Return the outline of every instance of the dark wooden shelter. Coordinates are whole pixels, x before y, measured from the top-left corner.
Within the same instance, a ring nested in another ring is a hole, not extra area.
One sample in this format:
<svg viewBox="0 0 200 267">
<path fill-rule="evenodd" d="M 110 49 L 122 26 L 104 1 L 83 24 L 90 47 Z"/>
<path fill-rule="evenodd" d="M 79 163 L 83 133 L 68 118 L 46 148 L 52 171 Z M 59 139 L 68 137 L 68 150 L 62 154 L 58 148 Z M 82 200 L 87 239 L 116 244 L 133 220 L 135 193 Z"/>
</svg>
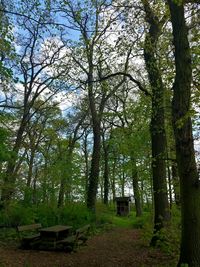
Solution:
<svg viewBox="0 0 200 267">
<path fill-rule="evenodd" d="M 130 212 L 130 206 L 131 198 L 129 197 L 118 197 L 114 200 L 116 200 L 117 211 L 117 215 L 122 216 L 128 216 Z"/>
</svg>

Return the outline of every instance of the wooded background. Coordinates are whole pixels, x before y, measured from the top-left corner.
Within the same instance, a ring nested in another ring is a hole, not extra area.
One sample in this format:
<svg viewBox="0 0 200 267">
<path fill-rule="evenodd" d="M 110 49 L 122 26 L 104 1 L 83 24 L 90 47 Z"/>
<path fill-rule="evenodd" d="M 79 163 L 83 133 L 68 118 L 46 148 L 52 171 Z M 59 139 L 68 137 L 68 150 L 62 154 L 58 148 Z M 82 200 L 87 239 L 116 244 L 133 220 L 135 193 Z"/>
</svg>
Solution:
<svg viewBox="0 0 200 267">
<path fill-rule="evenodd" d="M 0 87 L 0 164 L 1 208 L 2 212 L 17 204 L 28 207 L 44 205 L 61 208 L 71 203 L 84 203 L 91 212 L 95 213 L 97 201 L 109 205 L 118 196 L 133 195 L 135 204 L 136 216 L 141 217 L 144 209 L 151 210 L 154 217 L 154 230 L 151 240 L 151 245 L 155 245 L 161 239 L 158 233 L 170 224 L 173 206 L 177 206 L 181 211 L 181 244 L 179 266 L 183 263 L 193 266 L 200 266 L 200 181 L 198 172 L 199 160 L 199 94 L 200 85 L 199 51 L 200 26 L 199 1 L 146 1 L 119 1 L 95 0 L 79 1 L 23 0 L 11 1 L 3 0 L 0 5 Z"/>
</svg>

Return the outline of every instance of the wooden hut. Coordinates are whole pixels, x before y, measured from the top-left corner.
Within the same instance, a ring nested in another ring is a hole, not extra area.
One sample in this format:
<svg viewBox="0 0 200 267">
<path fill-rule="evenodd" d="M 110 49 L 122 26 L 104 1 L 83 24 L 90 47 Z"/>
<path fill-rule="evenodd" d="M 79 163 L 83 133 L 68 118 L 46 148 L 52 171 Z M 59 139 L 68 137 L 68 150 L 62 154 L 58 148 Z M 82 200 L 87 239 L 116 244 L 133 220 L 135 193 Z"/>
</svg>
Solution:
<svg viewBox="0 0 200 267">
<path fill-rule="evenodd" d="M 122 216 L 128 216 L 130 211 L 130 206 L 131 198 L 129 197 L 118 197 L 114 200 L 116 200 L 117 211 L 117 215 Z"/>
</svg>

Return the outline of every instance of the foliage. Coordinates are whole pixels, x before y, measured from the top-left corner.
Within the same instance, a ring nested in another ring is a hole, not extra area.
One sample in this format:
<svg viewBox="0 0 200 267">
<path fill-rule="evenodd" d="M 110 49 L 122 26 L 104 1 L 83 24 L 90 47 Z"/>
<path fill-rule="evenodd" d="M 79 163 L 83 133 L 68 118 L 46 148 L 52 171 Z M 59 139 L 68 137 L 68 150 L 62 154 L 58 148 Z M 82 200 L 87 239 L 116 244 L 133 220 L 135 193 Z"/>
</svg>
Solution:
<svg viewBox="0 0 200 267">
<path fill-rule="evenodd" d="M 44 226 L 50 226 L 58 224 L 68 225 L 72 225 L 74 229 L 75 229 L 88 223 L 92 223 L 92 216 L 88 210 L 87 209 L 85 205 L 77 203 L 73 203 L 65 206 L 61 208 L 53 207 L 51 205 L 51 209 L 48 205 L 41 205 L 37 208 L 35 209 L 36 211 L 36 217 L 37 221 L 41 223 Z"/>
<path fill-rule="evenodd" d="M 65 205 L 64 207 L 58 208 L 52 205 L 41 204 L 37 206 L 24 207 L 23 203 L 19 203 L 13 202 L 9 207 L 9 208 L 1 212 L 1 226 L 14 227 L 20 225 L 29 224 L 37 222 L 41 223 L 44 226 L 50 226 L 58 224 L 71 225 L 76 228 L 89 223 L 93 224 L 101 228 L 105 224 L 109 224 L 113 227 L 124 227 L 143 228 L 146 222 L 149 221 L 149 212 L 145 212 L 142 218 L 136 218 L 133 210 L 128 217 L 124 217 L 118 216 L 116 214 L 115 206 L 113 205 L 108 206 L 98 203 L 97 208 L 96 215 L 88 211 L 85 204 L 79 203 L 73 203 Z"/>
<path fill-rule="evenodd" d="M 36 215 L 32 207 L 23 207 L 25 206 L 18 204 L 20 203 L 13 202 L 9 207 L 1 212 L 0 217 L 1 225 L 8 227 L 16 227 L 17 225 L 30 224 L 34 222 L 35 220 Z"/>
<path fill-rule="evenodd" d="M 180 211 L 177 207 L 173 206 L 172 213 L 172 219 L 169 224 L 158 232 L 156 234 L 158 237 L 158 241 L 156 245 L 156 247 L 160 248 L 161 250 L 170 255 L 174 258 L 178 256 L 179 255 L 180 243 L 181 226 L 180 221 Z M 147 240 L 149 240 L 152 234 L 152 229 L 149 224 L 146 224 L 145 228 L 144 237 Z"/>
<path fill-rule="evenodd" d="M 31 224 L 37 222 L 41 223 L 44 226 L 50 226 L 58 224 L 68 225 L 72 225 L 75 229 L 88 223 L 95 223 L 94 218 L 92 214 L 87 210 L 86 206 L 80 203 L 75 203 L 69 204 L 61 208 L 57 208 L 56 206 L 51 206 L 44 204 L 38 206 L 24 207 L 24 205 L 19 203 L 13 202 L 7 209 L 1 212 L 0 219 L 2 226 L 13 227 L 20 225 Z"/>
<path fill-rule="evenodd" d="M 148 225 L 150 229 L 152 226 L 152 216 L 150 212 L 151 211 L 143 211 L 143 213 L 141 217 L 135 217 L 133 223 L 133 227 L 139 229 L 146 229 L 147 225 Z"/>
<path fill-rule="evenodd" d="M 108 206 L 99 203 L 97 204 L 96 219 L 96 226 L 105 229 L 109 229 L 114 227 L 131 228 L 136 228 L 145 229 L 146 225 L 147 224 L 152 226 L 151 217 L 150 212 L 144 212 L 142 216 L 138 218 L 135 215 L 135 211 L 131 211 L 129 215 L 130 216 L 120 216 L 116 215 L 116 209 L 115 205 L 111 204 Z"/>
<path fill-rule="evenodd" d="M 6 129 L 0 127 L 0 162 L 3 162 L 8 160 L 10 156 L 10 152 L 8 148 L 8 145 L 6 144 L 8 139 L 8 131 L 6 131 Z"/>
<path fill-rule="evenodd" d="M 6 80 L 12 77 L 12 69 L 7 66 L 6 61 L 9 59 L 13 59 L 14 57 L 14 46 L 12 42 L 13 42 L 14 38 L 12 31 L 12 26 L 4 12 L 0 11 L 0 37 L 1 35 L 0 44 L 0 52 L 1 56 L 0 67 L 0 80 Z M 6 7 L 4 5 L 1 1 L 0 6 L 0 8 L 3 9 Z"/>
</svg>

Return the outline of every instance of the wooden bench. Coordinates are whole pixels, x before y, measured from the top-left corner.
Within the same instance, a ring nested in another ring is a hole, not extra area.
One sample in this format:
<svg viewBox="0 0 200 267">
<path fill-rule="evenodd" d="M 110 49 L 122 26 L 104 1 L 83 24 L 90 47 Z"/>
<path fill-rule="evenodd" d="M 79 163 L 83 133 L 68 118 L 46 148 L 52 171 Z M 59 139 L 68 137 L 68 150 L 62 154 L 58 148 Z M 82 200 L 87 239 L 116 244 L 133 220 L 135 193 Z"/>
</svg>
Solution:
<svg viewBox="0 0 200 267">
<path fill-rule="evenodd" d="M 84 244 L 85 244 L 88 238 L 89 231 L 90 229 L 90 225 L 88 224 L 76 230 L 74 235 L 68 236 L 68 237 L 64 239 L 59 241 L 60 245 L 61 244 L 68 249 L 72 250 L 73 252 L 79 245 Z"/>
<path fill-rule="evenodd" d="M 82 244 L 83 242 L 83 244 L 87 241 L 89 233 L 90 227 L 89 223 L 88 225 L 86 225 L 76 230 L 76 240 L 78 244 Z"/>
<path fill-rule="evenodd" d="M 17 226 L 18 238 L 19 236 L 20 243 L 20 247 L 26 249 L 31 248 L 32 243 L 33 243 L 41 238 L 40 237 L 39 229 L 43 227 L 42 226 L 39 222 L 38 224 L 34 224 L 28 225 Z"/>
</svg>

